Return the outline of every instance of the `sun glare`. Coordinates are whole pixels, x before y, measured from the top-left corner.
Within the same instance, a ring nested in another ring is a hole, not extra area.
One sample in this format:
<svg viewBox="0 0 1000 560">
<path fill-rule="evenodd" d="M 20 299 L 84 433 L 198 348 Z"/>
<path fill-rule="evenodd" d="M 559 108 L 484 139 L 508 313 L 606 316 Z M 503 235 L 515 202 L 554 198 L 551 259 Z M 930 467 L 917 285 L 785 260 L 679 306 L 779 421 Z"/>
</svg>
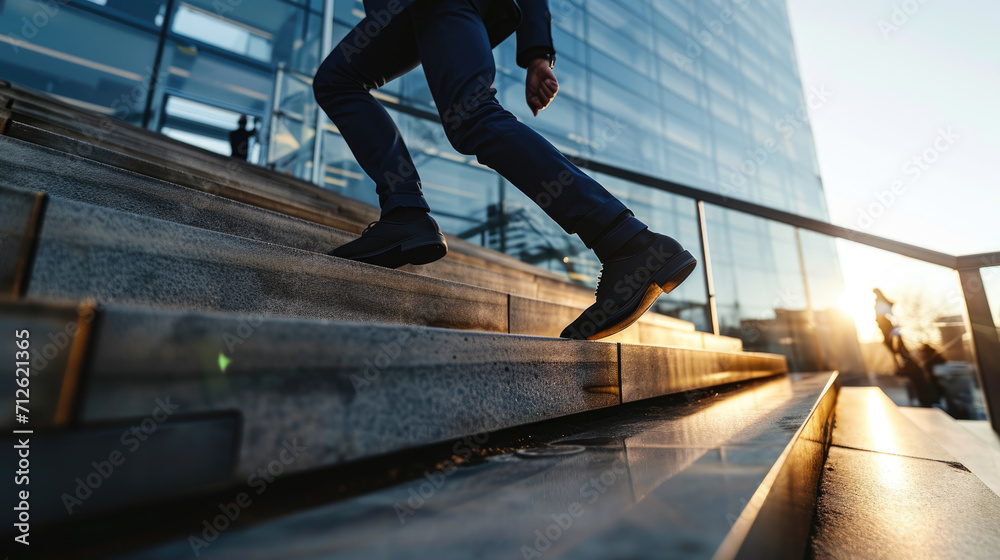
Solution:
<svg viewBox="0 0 1000 560">
<path fill-rule="evenodd" d="M 849 289 L 838 299 L 838 307 L 854 319 L 860 342 L 877 342 L 882 340 L 875 319 L 875 298 L 873 292 L 859 289 Z"/>
</svg>

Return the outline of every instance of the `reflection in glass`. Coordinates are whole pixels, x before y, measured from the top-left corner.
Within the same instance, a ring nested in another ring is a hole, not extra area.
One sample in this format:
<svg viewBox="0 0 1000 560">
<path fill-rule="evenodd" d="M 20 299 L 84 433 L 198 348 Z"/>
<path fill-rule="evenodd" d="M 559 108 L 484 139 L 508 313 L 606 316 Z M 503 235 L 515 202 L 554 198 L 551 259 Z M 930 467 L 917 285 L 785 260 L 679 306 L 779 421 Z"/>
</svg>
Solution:
<svg viewBox="0 0 1000 560">
<path fill-rule="evenodd" d="M 854 316 L 840 306 L 846 290 L 835 239 L 821 234 L 805 230 L 798 230 L 801 252 L 816 338 L 819 346 L 818 369 L 838 370 L 843 374 L 866 372 L 858 338 Z"/>
<path fill-rule="evenodd" d="M 291 72 L 281 72 L 281 81 L 278 85 L 278 93 L 280 101 L 272 118 L 268 141 L 269 147 L 266 166 L 282 173 L 288 173 L 307 181 L 312 181 L 312 170 L 314 154 L 314 142 L 316 135 L 317 107 L 313 93 L 311 83 L 307 77 Z"/>
<path fill-rule="evenodd" d="M 320 40 L 322 33 L 322 14 L 301 5 L 284 0 L 246 0 L 235 5 L 231 2 L 218 2 L 214 0 L 186 0 L 177 4 L 171 29 L 175 36 L 196 41 L 201 45 L 211 46 L 236 57 L 237 64 L 260 63 L 273 68 L 281 62 L 293 70 L 312 76 L 320 61 Z"/>
<path fill-rule="evenodd" d="M 706 205 L 706 218 L 721 334 L 742 339 L 746 350 L 785 354 L 793 371 L 816 370 L 816 339 L 808 308 L 802 267 L 794 228 L 737 212 Z"/>
<path fill-rule="evenodd" d="M 271 33 L 242 24 L 217 14 L 183 3 L 174 15 L 172 30 L 180 35 L 195 39 L 240 55 L 266 62 L 271 60 L 274 37 Z"/>
<path fill-rule="evenodd" d="M 225 156 L 230 156 L 232 151 L 229 139 L 229 133 L 237 128 L 241 113 L 190 100 L 171 96 L 166 100 L 164 121 L 160 132 L 168 136 Z M 250 139 L 250 154 L 252 159 L 260 151 L 259 139 Z"/>
<path fill-rule="evenodd" d="M 0 16 L 0 76 L 16 83 L 52 94 L 86 109 L 117 118 L 133 124 L 141 124 L 146 108 L 152 66 L 156 56 L 157 38 L 155 31 L 140 29 L 120 23 L 72 5 L 56 4 L 58 11 L 52 15 L 40 10 L 40 3 L 28 0 L 8 0 Z M 101 41 L 80 39 L 84 37 L 100 37 Z"/>
</svg>

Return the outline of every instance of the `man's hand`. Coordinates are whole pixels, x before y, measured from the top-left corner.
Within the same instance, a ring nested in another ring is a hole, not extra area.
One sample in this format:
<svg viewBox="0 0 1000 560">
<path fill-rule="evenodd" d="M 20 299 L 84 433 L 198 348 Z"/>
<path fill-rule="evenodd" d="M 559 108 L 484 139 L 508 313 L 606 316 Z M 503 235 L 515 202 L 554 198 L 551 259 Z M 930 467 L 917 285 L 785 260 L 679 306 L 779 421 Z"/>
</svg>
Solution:
<svg viewBox="0 0 1000 560">
<path fill-rule="evenodd" d="M 559 88 L 557 80 L 546 58 L 535 58 L 530 62 L 527 70 L 526 87 L 526 101 L 535 116 L 549 105 L 556 95 Z"/>
</svg>

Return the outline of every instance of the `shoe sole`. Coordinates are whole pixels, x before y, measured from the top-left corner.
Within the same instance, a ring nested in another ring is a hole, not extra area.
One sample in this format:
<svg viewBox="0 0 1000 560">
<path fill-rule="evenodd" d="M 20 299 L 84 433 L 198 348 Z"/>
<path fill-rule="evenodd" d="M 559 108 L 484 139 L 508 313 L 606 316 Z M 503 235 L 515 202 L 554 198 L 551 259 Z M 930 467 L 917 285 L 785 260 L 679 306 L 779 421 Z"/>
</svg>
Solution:
<svg viewBox="0 0 1000 560">
<path fill-rule="evenodd" d="M 625 329 L 634 323 L 642 316 L 661 294 L 669 293 L 686 280 L 689 275 L 694 271 L 697 265 L 697 261 L 686 249 L 672 258 L 652 276 L 649 286 L 645 290 L 636 307 L 629 312 L 629 305 L 607 319 L 609 325 L 604 329 L 588 337 L 587 340 L 598 340 L 615 334 Z"/>
<path fill-rule="evenodd" d="M 444 257 L 448 251 L 446 242 L 442 235 L 433 235 L 401 242 L 372 253 L 352 257 L 351 260 L 394 269 L 407 264 L 422 265 L 434 262 Z"/>
</svg>

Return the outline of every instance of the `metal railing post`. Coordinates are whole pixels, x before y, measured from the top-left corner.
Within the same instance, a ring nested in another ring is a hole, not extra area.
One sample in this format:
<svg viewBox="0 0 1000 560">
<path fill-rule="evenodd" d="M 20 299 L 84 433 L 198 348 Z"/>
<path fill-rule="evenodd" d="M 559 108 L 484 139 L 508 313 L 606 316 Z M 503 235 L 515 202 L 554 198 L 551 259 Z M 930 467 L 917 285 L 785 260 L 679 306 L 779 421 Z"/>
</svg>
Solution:
<svg viewBox="0 0 1000 560">
<path fill-rule="evenodd" d="M 808 328 L 811 332 L 816 351 L 817 370 L 825 370 L 829 369 L 818 331 L 818 322 L 816 318 L 816 312 L 813 306 L 808 275 L 806 268 L 805 252 L 803 247 L 800 228 L 795 228 L 795 234 L 797 250 L 802 273 L 802 277 L 806 302 L 807 314 L 809 323 Z"/>
<path fill-rule="evenodd" d="M 277 68 L 275 76 L 275 83 L 271 101 L 271 107 L 268 113 L 265 132 L 264 136 L 267 140 L 265 145 L 261 151 L 260 164 L 265 167 L 270 167 L 270 158 L 275 140 L 275 124 L 276 120 L 281 114 L 280 107 L 285 76 L 285 67 L 283 62 L 279 62 Z"/>
<path fill-rule="evenodd" d="M 703 265 L 704 277 L 708 301 L 707 316 L 710 330 L 716 335 L 720 335 L 720 328 L 716 303 L 716 299 L 712 271 L 707 225 L 705 214 L 704 203 L 701 199 L 696 201 L 697 212 L 704 264 Z"/>
<path fill-rule="evenodd" d="M 323 161 L 323 140 L 325 136 L 325 120 L 327 116 L 321 107 L 317 103 L 316 112 L 312 176 L 312 183 L 322 186 L 325 176 L 325 165 Z M 333 49 L 334 0 L 325 0 L 324 7 L 324 17 L 321 48 L 322 50 L 320 59 L 323 60 Z"/>
<path fill-rule="evenodd" d="M 972 339 L 972 349 L 989 418 L 994 431 L 1000 434 L 1000 338 L 992 316 L 980 268 L 958 270 L 961 285 L 966 305 L 966 327 Z"/>
</svg>

